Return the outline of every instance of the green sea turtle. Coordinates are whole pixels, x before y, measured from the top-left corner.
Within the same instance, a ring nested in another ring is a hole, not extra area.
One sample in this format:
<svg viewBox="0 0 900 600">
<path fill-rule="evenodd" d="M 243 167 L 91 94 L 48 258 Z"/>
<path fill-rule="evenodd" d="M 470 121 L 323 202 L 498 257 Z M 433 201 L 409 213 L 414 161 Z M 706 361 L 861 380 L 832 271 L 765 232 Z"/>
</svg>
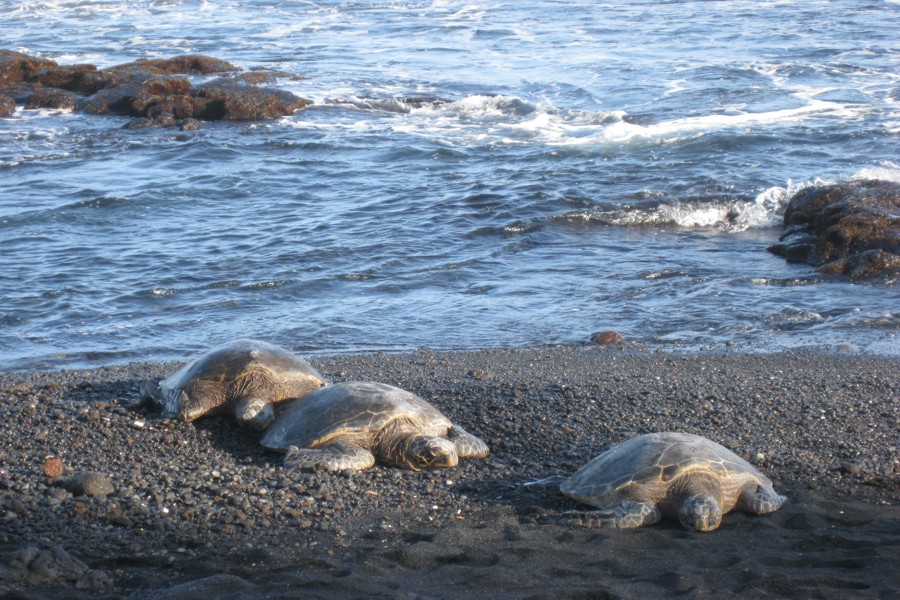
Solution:
<svg viewBox="0 0 900 600">
<path fill-rule="evenodd" d="M 334 471 L 368 469 L 378 462 L 415 470 L 457 466 L 458 458 L 480 458 L 489 455 L 489 449 L 483 441 L 453 423 L 428 402 L 412 393 L 386 384 L 370 382 L 346 382 L 326 386 L 290 404 L 278 415 L 261 440 L 262 445 L 273 450 L 286 451 L 285 467 Z"/>
<path fill-rule="evenodd" d="M 736 508 L 759 515 L 773 512 L 782 506 L 786 499 L 774 491 L 772 481 L 747 462 L 723 446 L 700 436 L 685 433 L 661 432 L 639 436 L 611 448 L 584 465 L 570 477 L 553 477 L 525 484 L 530 489 L 554 489 L 579 502 L 597 507 L 597 511 L 569 511 L 561 515 L 561 522 L 589 527 L 633 528 L 656 523 L 664 517 L 677 518 L 684 527 L 698 531 L 711 531 L 719 526 L 723 515 Z"/>
<path fill-rule="evenodd" d="M 190 422 L 202 416 L 233 412 L 240 423 L 256 430 L 263 430 L 274 418 L 272 404 L 303 396 L 326 384 L 325 379 L 309 364 L 281 347 L 254 339 L 239 339 L 212 349 L 170 376 L 160 381 L 144 381 L 141 386 L 141 397 L 152 401 L 162 409 L 164 416 Z"/>
</svg>

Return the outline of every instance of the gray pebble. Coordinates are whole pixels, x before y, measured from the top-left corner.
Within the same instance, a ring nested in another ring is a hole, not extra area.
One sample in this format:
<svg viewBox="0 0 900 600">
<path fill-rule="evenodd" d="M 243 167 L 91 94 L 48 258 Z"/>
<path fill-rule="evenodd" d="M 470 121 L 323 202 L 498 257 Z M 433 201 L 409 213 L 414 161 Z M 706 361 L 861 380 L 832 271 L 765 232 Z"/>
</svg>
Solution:
<svg viewBox="0 0 900 600">
<path fill-rule="evenodd" d="M 74 495 L 79 496 L 103 496 L 114 492 L 115 488 L 110 478 L 101 473 L 92 471 L 84 471 L 77 473 L 63 483 L 63 486 Z"/>
</svg>

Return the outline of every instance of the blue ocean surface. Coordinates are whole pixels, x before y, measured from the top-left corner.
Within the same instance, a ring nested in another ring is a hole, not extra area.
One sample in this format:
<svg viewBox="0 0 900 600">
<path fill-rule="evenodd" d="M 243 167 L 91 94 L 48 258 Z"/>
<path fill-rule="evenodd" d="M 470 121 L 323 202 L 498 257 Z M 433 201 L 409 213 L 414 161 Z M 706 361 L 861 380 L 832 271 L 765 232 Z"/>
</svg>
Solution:
<svg viewBox="0 0 900 600">
<path fill-rule="evenodd" d="M 248 1 L 2 0 L 0 4 L 0 46 L 69 64 L 88 62 L 101 68 L 140 59 L 201 52 L 250 68 L 276 69 L 290 75 L 277 85 L 313 102 L 297 113 L 271 121 L 205 123 L 199 131 L 122 129 L 128 118 L 21 108 L 0 123 L 0 369 L 79 368 L 137 360 L 183 359 L 235 337 L 259 337 L 307 355 L 422 348 L 469 349 L 583 342 L 594 332 L 613 328 L 638 345 L 683 350 L 718 348 L 759 351 L 806 347 L 900 355 L 897 287 L 824 276 L 808 265 L 789 264 L 765 250 L 781 233 L 781 216 L 789 196 L 808 185 L 872 178 L 900 181 L 900 5 L 897 0 L 721 1 Z"/>
</svg>

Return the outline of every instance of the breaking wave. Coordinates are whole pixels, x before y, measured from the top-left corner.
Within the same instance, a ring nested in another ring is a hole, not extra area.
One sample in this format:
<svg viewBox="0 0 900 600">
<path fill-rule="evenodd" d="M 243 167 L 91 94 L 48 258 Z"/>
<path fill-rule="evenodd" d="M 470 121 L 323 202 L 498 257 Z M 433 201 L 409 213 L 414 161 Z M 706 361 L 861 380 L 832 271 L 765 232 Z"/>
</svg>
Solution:
<svg viewBox="0 0 900 600">
<path fill-rule="evenodd" d="M 485 144 L 520 144 L 527 143 L 561 147 L 600 146 L 640 143 L 674 143 L 692 139 L 719 131 L 736 130 L 752 133 L 816 118 L 849 118 L 857 113 L 853 106 L 832 101 L 810 100 L 791 108 L 759 112 L 733 110 L 727 113 L 690 116 L 654 121 L 652 117 L 630 115 L 624 111 L 591 111 L 559 108 L 548 102 L 532 101 L 513 95 L 472 95 L 456 100 L 450 100 L 437 96 L 416 96 L 381 98 L 370 98 L 354 96 L 329 96 L 316 101 L 320 107 L 343 107 L 396 117 L 383 122 L 370 122 L 367 127 L 432 138 L 451 145 Z M 353 121 L 352 126 L 359 129 L 359 121 Z"/>
</svg>

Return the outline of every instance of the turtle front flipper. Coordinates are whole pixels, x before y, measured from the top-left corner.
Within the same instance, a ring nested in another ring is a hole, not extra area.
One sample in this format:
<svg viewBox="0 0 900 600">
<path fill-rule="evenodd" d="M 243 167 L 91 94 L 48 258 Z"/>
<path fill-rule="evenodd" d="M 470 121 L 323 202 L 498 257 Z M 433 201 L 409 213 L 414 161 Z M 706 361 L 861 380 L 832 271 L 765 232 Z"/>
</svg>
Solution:
<svg viewBox="0 0 900 600">
<path fill-rule="evenodd" d="M 583 511 L 568 511 L 560 515 L 559 520 L 561 524 L 580 526 L 590 528 L 635 528 L 643 526 L 653 525 L 662 519 L 662 514 L 656 504 L 651 502 L 640 502 L 625 500 L 613 509 L 609 510 Z"/>
<path fill-rule="evenodd" d="M 160 397 L 160 388 L 158 380 L 145 380 L 140 383 L 139 394 L 142 401 L 150 400 L 159 405 L 161 404 Z"/>
<path fill-rule="evenodd" d="M 267 427 L 274 419 L 274 411 L 271 403 L 260 398 L 244 398 L 236 402 L 234 409 L 236 419 L 240 424 L 249 428 L 255 431 L 261 431 Z"/>
<path fill-rule="evenodd" d="M 188 398 L 184 391 L 180 389 L 168 387 L 159 381 L 151 380 L 147 380 L 140 383 L 140 394 L 142 402 L 148 400 L 162 412 L 162 416 L 166 418 L 174 418 L 179 417 L 183 406 L 188 402 Z"/>
<path fill-rule="evenodd" d="M 310 470 L 342 471 L 347 470 L 363 470 L 373 467 L 375 463 L 375 457 L 369 450 L 356 446 L 349 446 L 341 443 L 337 443 L 313 449 L 290 446 L 284 460 L 284 466 L 291 469 Z"/>
<path fill-rule="evenodd" d="M 530 491 L 541 492 L 551 492 L 560 493 L 559 485 L 569 477 L 561 475 L 554 475 L 542 479 L 526 482 L 523 484 L 526 489 Z"/>
<path fill-rule="evenodd" d="M 764 486 L 758 486 L 754 489 L 752 488 L 744 491 L 739 498 L 738 505 L 742 510 L 759 515 L 767 514 L 778 510 L 785 502 L 787 498 L 777 493 L 772 487 Z"/>
<path fill-rule="evenodd" d="M 457 450 L 457 454 L 459 458 L 484 458 L 490 455 L 490 451 L 486 443 L 479 438 L 469 433 L 461 427 L 454 424 L 448 431 L 448 439 L 453 442 Z"/>
</svg>

